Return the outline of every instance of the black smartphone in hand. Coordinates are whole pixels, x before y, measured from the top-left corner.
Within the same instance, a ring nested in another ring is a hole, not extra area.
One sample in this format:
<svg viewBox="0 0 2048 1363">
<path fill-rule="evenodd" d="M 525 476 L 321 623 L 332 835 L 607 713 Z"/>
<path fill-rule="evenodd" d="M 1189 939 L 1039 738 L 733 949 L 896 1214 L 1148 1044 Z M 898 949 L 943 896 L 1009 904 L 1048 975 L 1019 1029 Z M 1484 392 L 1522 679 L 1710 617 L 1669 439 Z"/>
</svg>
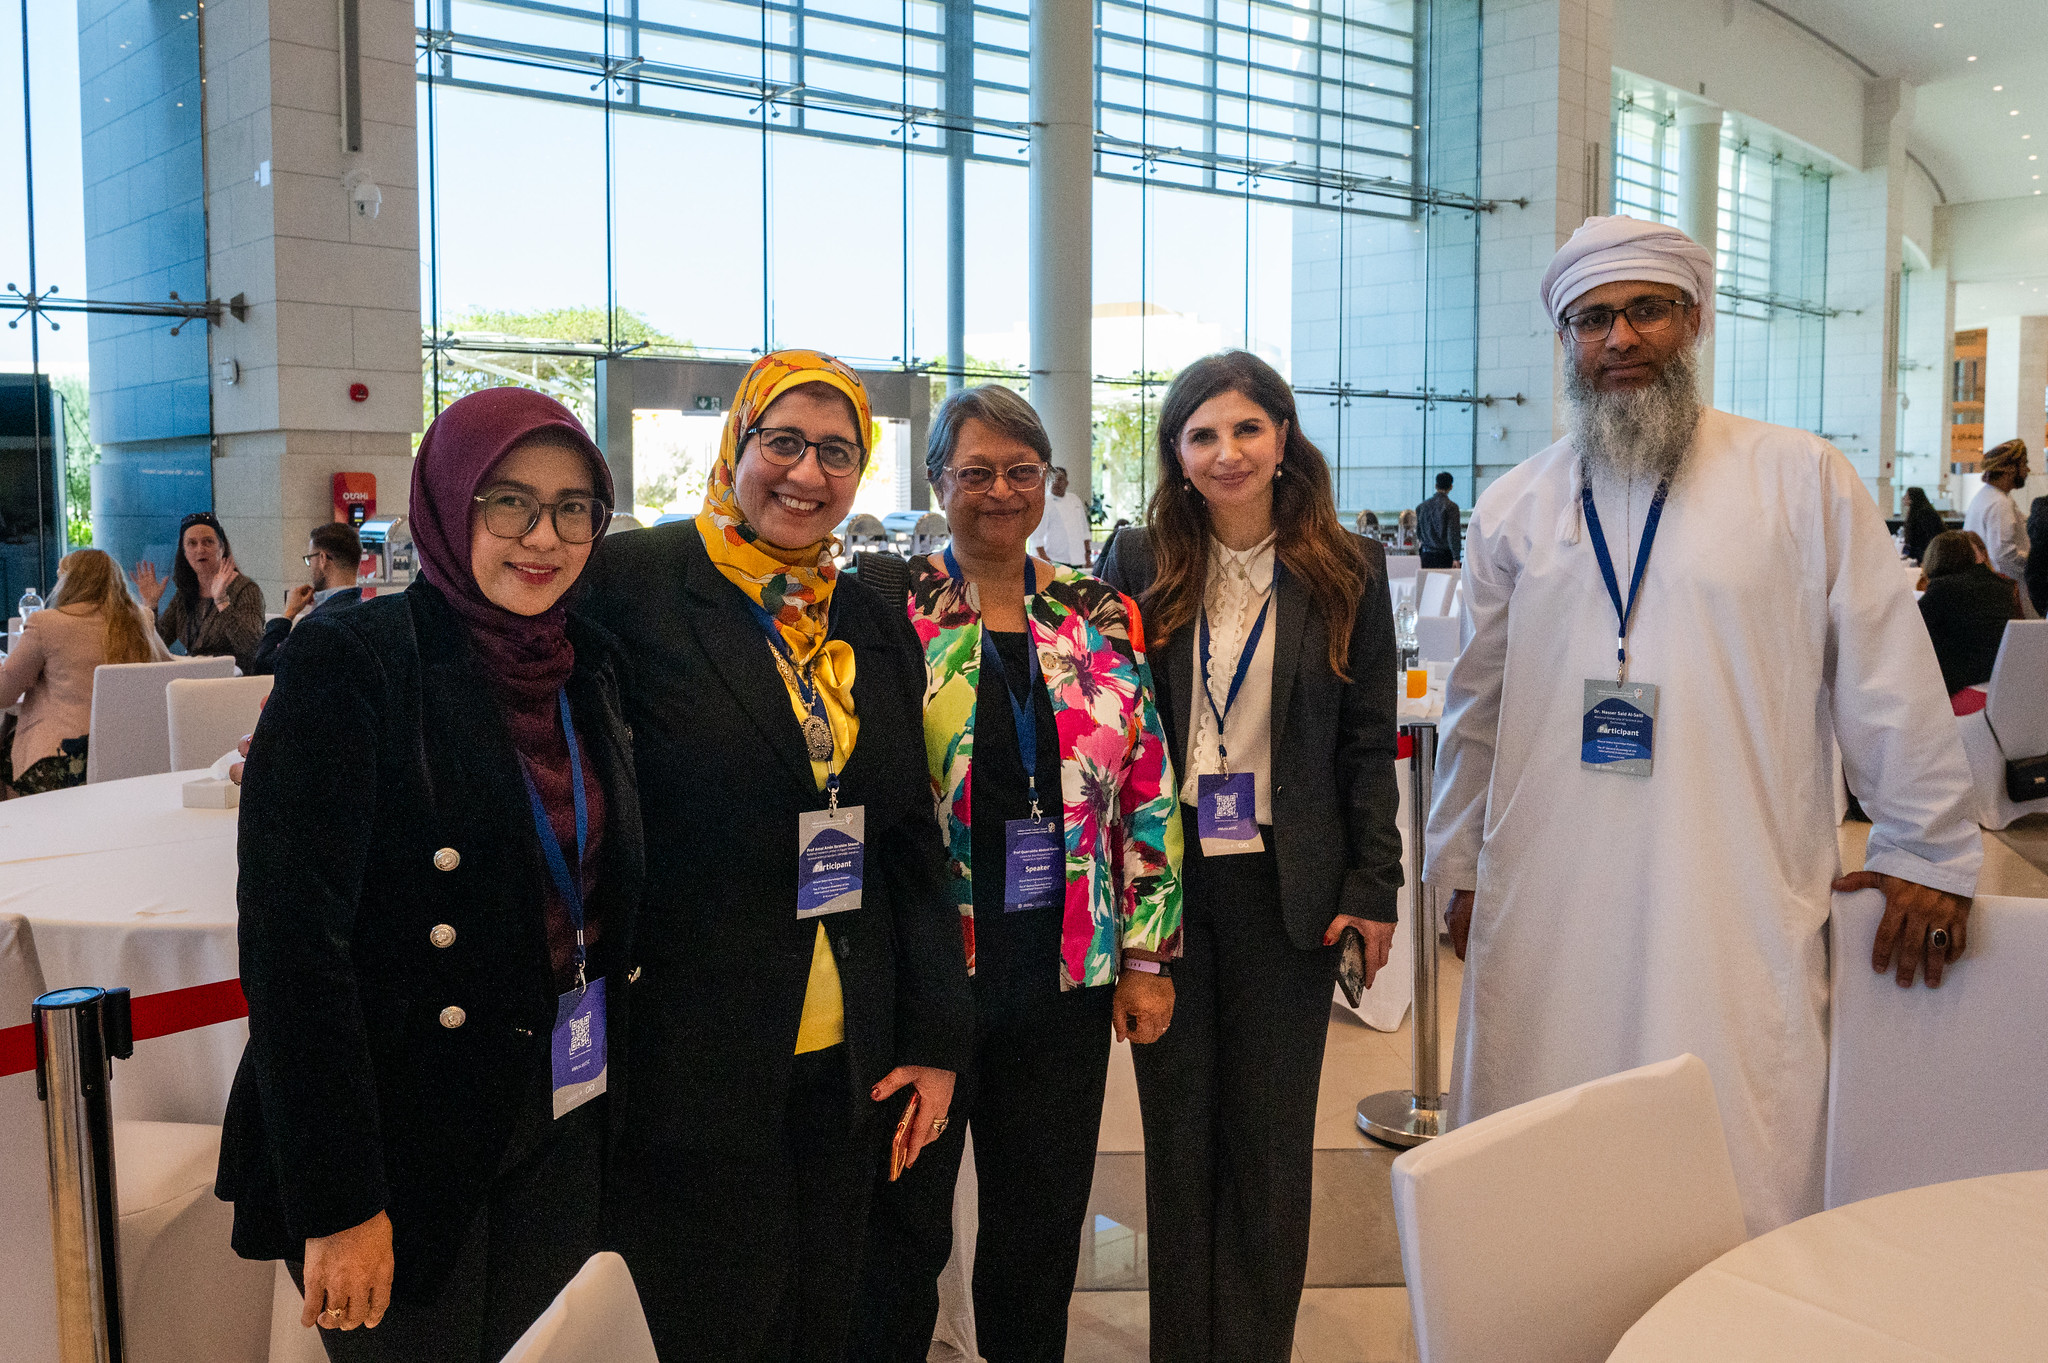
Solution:
<svg viewBox="0 0 2048 1363">
<path fill-rule="evenodd" d="M 1355 926 L 1346 926 L 1340 936 L 1337 982 L 1348 1004 L 1354 1009 L 1359 1006 L 1366 987 L 1366 960 L 1363 936 Z"/>
</svg>

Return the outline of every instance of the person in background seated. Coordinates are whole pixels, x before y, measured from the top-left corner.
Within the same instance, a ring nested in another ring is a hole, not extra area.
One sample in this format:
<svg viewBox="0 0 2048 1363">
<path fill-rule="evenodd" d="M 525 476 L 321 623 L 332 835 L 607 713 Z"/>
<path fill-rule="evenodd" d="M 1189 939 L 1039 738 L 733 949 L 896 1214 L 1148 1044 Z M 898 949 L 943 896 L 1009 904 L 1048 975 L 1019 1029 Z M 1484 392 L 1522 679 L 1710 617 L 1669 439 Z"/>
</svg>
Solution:
<svg viewBox="0 0 2048 1363">
<path fill-rule="evenodd" d="M 1458 565 L 1462 550 L 1461 509 L 1448 496 L 1454 484 L 1454 476 L 1446 470 L 1435 476 L 1436 493 L 1415 509 L 1416 541 L 1420 558 L 1420 567 L 1426 569 L 1447 569 Z"/>
<path fill-rule="evenodd" d="M 1928 585 L 1918 604 L 1929 633 L 1947 692 L 1953 697 L 1966 687 L 1981 685 L 1989 679 L 2008 621 L 2022 618 L 2013 584 L 1984 564 L 1963 532 L 1947 531 L 1929 542 L 1923 564 Z"/>
<path fill-rule="evenodd" d="M 211 512 L 194 512 L 181 521 L 179 551 L 173 567 L 171 600 L 159 610 L 169 584 L 159 577 L 154 563 L 146 560 L 135 565 L 135 578 L 144 605 L 156 615 L 156 631 L 166 645 L 181 645 L 188 656 L 232 656 L 244 674 L 253 670 L 255 650 L 264 630 L 265 604 L 260 585 L 238 573 L 227 537 Z"/>
<path fill-rule="evenodd" d="M 1363 510 L 1356 515 L 1355 526 L 1357 533 L 1363 537 L 1377 542 L 1380 537 L 1380 523 L 1375 511 Z"/>
<path fill-rule="evenodd" d="M 633 762 L 618 689 L 619 649 L 607 635 L 567 616 L 564 601 L 607 523 L 612 484 L 601 454 L 566 407 L 530 389 L 497 388 L 466 396 L 442 411 L 420 445 L 409 499 L 421 573 L 406 591 L 307 619 L 294 633 L 253 740 L 239 816 L 240 979 L 249 1004 L 249 1039 L 226 1110 L 216 1193 L 235 1204 L 232 1244 L 246 1258 L 284 1260 L 304 1292 L 302 1327 L 317 1324 L 330 1359 L 376 1363 L 496 1363 L 601 1244 L 600 1192 L 617 1055 L 643 865 Z M 337 792 L 347 792 L 352 818 L 332 818 Z"/>
<path fill-rule="evenodd" d="M 150 618 L 129 595 L 125 581 L 111 557 L 97 548 L 70 552 L 60 563 L 58 583 L 47 607 L 27 617 L 17 646 L 0 665 L 0 707 L 20 700 L 22 707 L 12 745 L 0 754 L 0 799 L 8 793 L 25 795 L 80 785 L 85 781 L 94 671 L 100 665 L 169 660 L 170 655 L 152 631 Z"/>
<path fill-rule="evenodd" d="M 1906 503 L 1903 527 L 1903 536 L 1906 555 L 1915 563 L 1921 563 L 1928 544 L 1945 529 L 1941 514 L 1933 508 L 1922 488 L 1916 486 L 1907 488 L 1905 498 Z"/>
<path fill-rule="evenodd" d="M 255 651 L 252 675 L 274 674 L 279 654 L 297 624 L 312 614 L 356 604 L 362 597 L 357 584 L 361 553 L 360 537 L 355 527 L 345 522 L 327 522 L 313 528 L 304 561 L 310 571 L 311 583 L 294 586 L 287 595 L 284 616 L 268 621 Z"/>
</svg>

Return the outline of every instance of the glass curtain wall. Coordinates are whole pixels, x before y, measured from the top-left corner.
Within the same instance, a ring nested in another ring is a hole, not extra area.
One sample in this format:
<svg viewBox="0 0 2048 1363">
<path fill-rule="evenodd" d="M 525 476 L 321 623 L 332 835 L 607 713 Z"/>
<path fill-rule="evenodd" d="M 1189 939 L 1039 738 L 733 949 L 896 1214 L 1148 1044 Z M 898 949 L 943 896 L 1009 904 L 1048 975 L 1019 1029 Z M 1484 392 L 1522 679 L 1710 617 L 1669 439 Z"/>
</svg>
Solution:
<svg viewBox="0 0 2048 1363">
<path fill-rule="evenodd" d="M 1724 410 L 1770 422 L 1821 432 L 1827 318 L 1826 291 L 1829 172 L 1755 142 L 1738 128 L 1724 124 L 1720 156 L 1715 351 L 1715 404 Z M 1676 224 L 1678 217 L 1679 141 L 1675 123 L 1676 100 L 1667 90 L 1617 77 L 1613 119 L 1615 212 Z"/>
<path fill-rule="evenodd" d="M 596 359 L 620 354 L 738 359 L 793 344 L 828 350 L 861 368 L 927 371 L 935 382 L 1000 380 L 1028 389 L 1027 212 L 1029 0 L 417 0 L 428 416 L 470 388 L 509 381 L 538 385 L 593 416 Z M 1300 387 L 1304 424 L 1337 469 L 1344 508 L 1412 506 L 1438 467 L 1472 467 L 1480 0 L 1097 0 L 1098 145 L 1093 276 L 1097 513 L 1105 525 L 1142 515 L 1163 385 L 1191 358 L 1232 345 L 1264 355 Z M 635 492 L 646 511 L 695 510 L 688 471 Z M 948 237 L 962 243 L 960 355 L 948 354 Z M 948 162 L 959 162 L 965 185 L 958 233 L 948 232 Z M 691 422 L 648 417 L 701 459 L 705 440 L 673 434 Z"/>
</svg>

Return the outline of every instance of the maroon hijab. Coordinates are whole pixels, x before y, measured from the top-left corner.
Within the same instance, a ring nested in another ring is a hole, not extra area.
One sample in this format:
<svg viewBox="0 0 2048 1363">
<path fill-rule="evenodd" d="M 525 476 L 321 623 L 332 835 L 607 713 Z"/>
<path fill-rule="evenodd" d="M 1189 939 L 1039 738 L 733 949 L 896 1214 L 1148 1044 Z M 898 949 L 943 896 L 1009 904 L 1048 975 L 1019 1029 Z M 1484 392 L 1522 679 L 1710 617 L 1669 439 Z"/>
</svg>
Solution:
<svg viewBox="0 0 2048 1363">
<path fill-rule="evenodd" d="M 590 463 L 597 493 L 610 505 L 614 486 L 602 455 L 573 414 L 559 402 L 533 390 L 505 386 L 467 395 L 443 410 L 423 438 L 414 467 L 409 519 L 419 568 L 465 622 L 482 668 L 504 703 L 518 739 L 521 720 L 533 713 L 551 723 L 555 698 L 573 669 L 574 653 L 565 632 L 566 606 L 560 602 L 539 616 L 522 616 L 489 602 L 471 568 L 471 516 L 475 497 L 498 462 L 516 446 L 531 437 L 546 435 L 581 450 Z"/>
<path fill-rule="evenodd" d="M 538 616 L 522 616 L 489 602 L 471 567 L 471 516 L 475 497 L 499 461 L 523 440 L 544 435 L 581 449 L 590 463 L 596 492 L 610 505 L 614 487 L 602 455 L 573 414 L 559 402 L 532 390 L 506 386 L 465 396 L 444 410 L 424 436 L 415 462 L 409 512 L 418 567 L 464 622 L 480 668 L 497 697 L 516 749 L 523 758 L 560 842 L 573 860 L 575 853 L 572 781 L 566 738 L 559 722 L 557 697 L 573 670 L 575 654 L 565 631 L 566 607 L 560 603 Z M 573 934 L 560 895 L 546 891 L 546 927 L 552 967 L 559 988 L 573 980 Z M 602 786 L 586 774 L 590 836 L 583 880 L 590 889 L 606 821 Z M 600 938 L 599 907 L 592 905 L 585 938 L 593 947 Z"/>
</svg>

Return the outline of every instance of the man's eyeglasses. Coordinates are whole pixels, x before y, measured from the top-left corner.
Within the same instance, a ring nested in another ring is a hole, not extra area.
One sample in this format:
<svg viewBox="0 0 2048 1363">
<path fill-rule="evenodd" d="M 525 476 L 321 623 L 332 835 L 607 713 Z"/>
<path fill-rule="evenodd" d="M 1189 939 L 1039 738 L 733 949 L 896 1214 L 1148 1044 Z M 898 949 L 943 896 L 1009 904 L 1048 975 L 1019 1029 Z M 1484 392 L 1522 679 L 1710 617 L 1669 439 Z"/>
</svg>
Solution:
<svg viewBox="0 0 2048 1363">
<path fill-rule="evenodd" d="M 331 556 L 322 551 L 314 551 L 302 555 L 302 563 L 306 566 L 311 567 L 316 559 L 324 559 Z"/>
<path fill-rule="evenodd" d="M 993 490 L 998 474 L 998 470 L 982 465 L 949 467 L 948 472 L 962 491 L 976 495 L 985 494 Z M 1000 475 L 1010 488 L 1019 491 L 1027 491 L 1040 487 L 1046 479 L 1048 469 L 1042 462 L 1035 460 L 1013 464 L 1000 471 Z"/>
<path fill-rule="evenodd" d="M 864 453 L 860 446 L 850 441 L 830 437 L 821 441 L 808 441 L 802 432 L 793 428 L 774 428 L 758 427 L 749 432 L 749 438 L 758 437 L 760 453 L 771 463 L 786 468 L 799 464 L 808 450 L 816 449 L 819 466 L 830 476 L 845 477 L 859 469 Z"/>
<path fill-rule="evenodd" d="M 610 508 L 597 498 L 583 494 L 573 494 L 553 503 L 543 502 L 532 495 L 515 489 L 501 488 L 478 495 L 472 499 L 483 506 L 483 519 L 486 530 L 495 537 L 506 539 L 522 539 L 538 525 L 543 512 L 550 514 L 556 535 L 566 544 L 589 544 L 600 535 L 610 516 Z"/>
<path fill-rule="evenodd" d="M 1577 342 L 1587 343 L 1605 340 L 1610 334 L 1618 316 L 1626 316 L 1631 327 L 1637 334 L 1650 335 L 1663 331 L 1671 325 L 1683 310 L 1693 306 L 1689 301 L 1660 298 L 1638 299 L 1623 308 L 1593 307 L 1564 318 L 1564 326 Z"/>
</svg>

